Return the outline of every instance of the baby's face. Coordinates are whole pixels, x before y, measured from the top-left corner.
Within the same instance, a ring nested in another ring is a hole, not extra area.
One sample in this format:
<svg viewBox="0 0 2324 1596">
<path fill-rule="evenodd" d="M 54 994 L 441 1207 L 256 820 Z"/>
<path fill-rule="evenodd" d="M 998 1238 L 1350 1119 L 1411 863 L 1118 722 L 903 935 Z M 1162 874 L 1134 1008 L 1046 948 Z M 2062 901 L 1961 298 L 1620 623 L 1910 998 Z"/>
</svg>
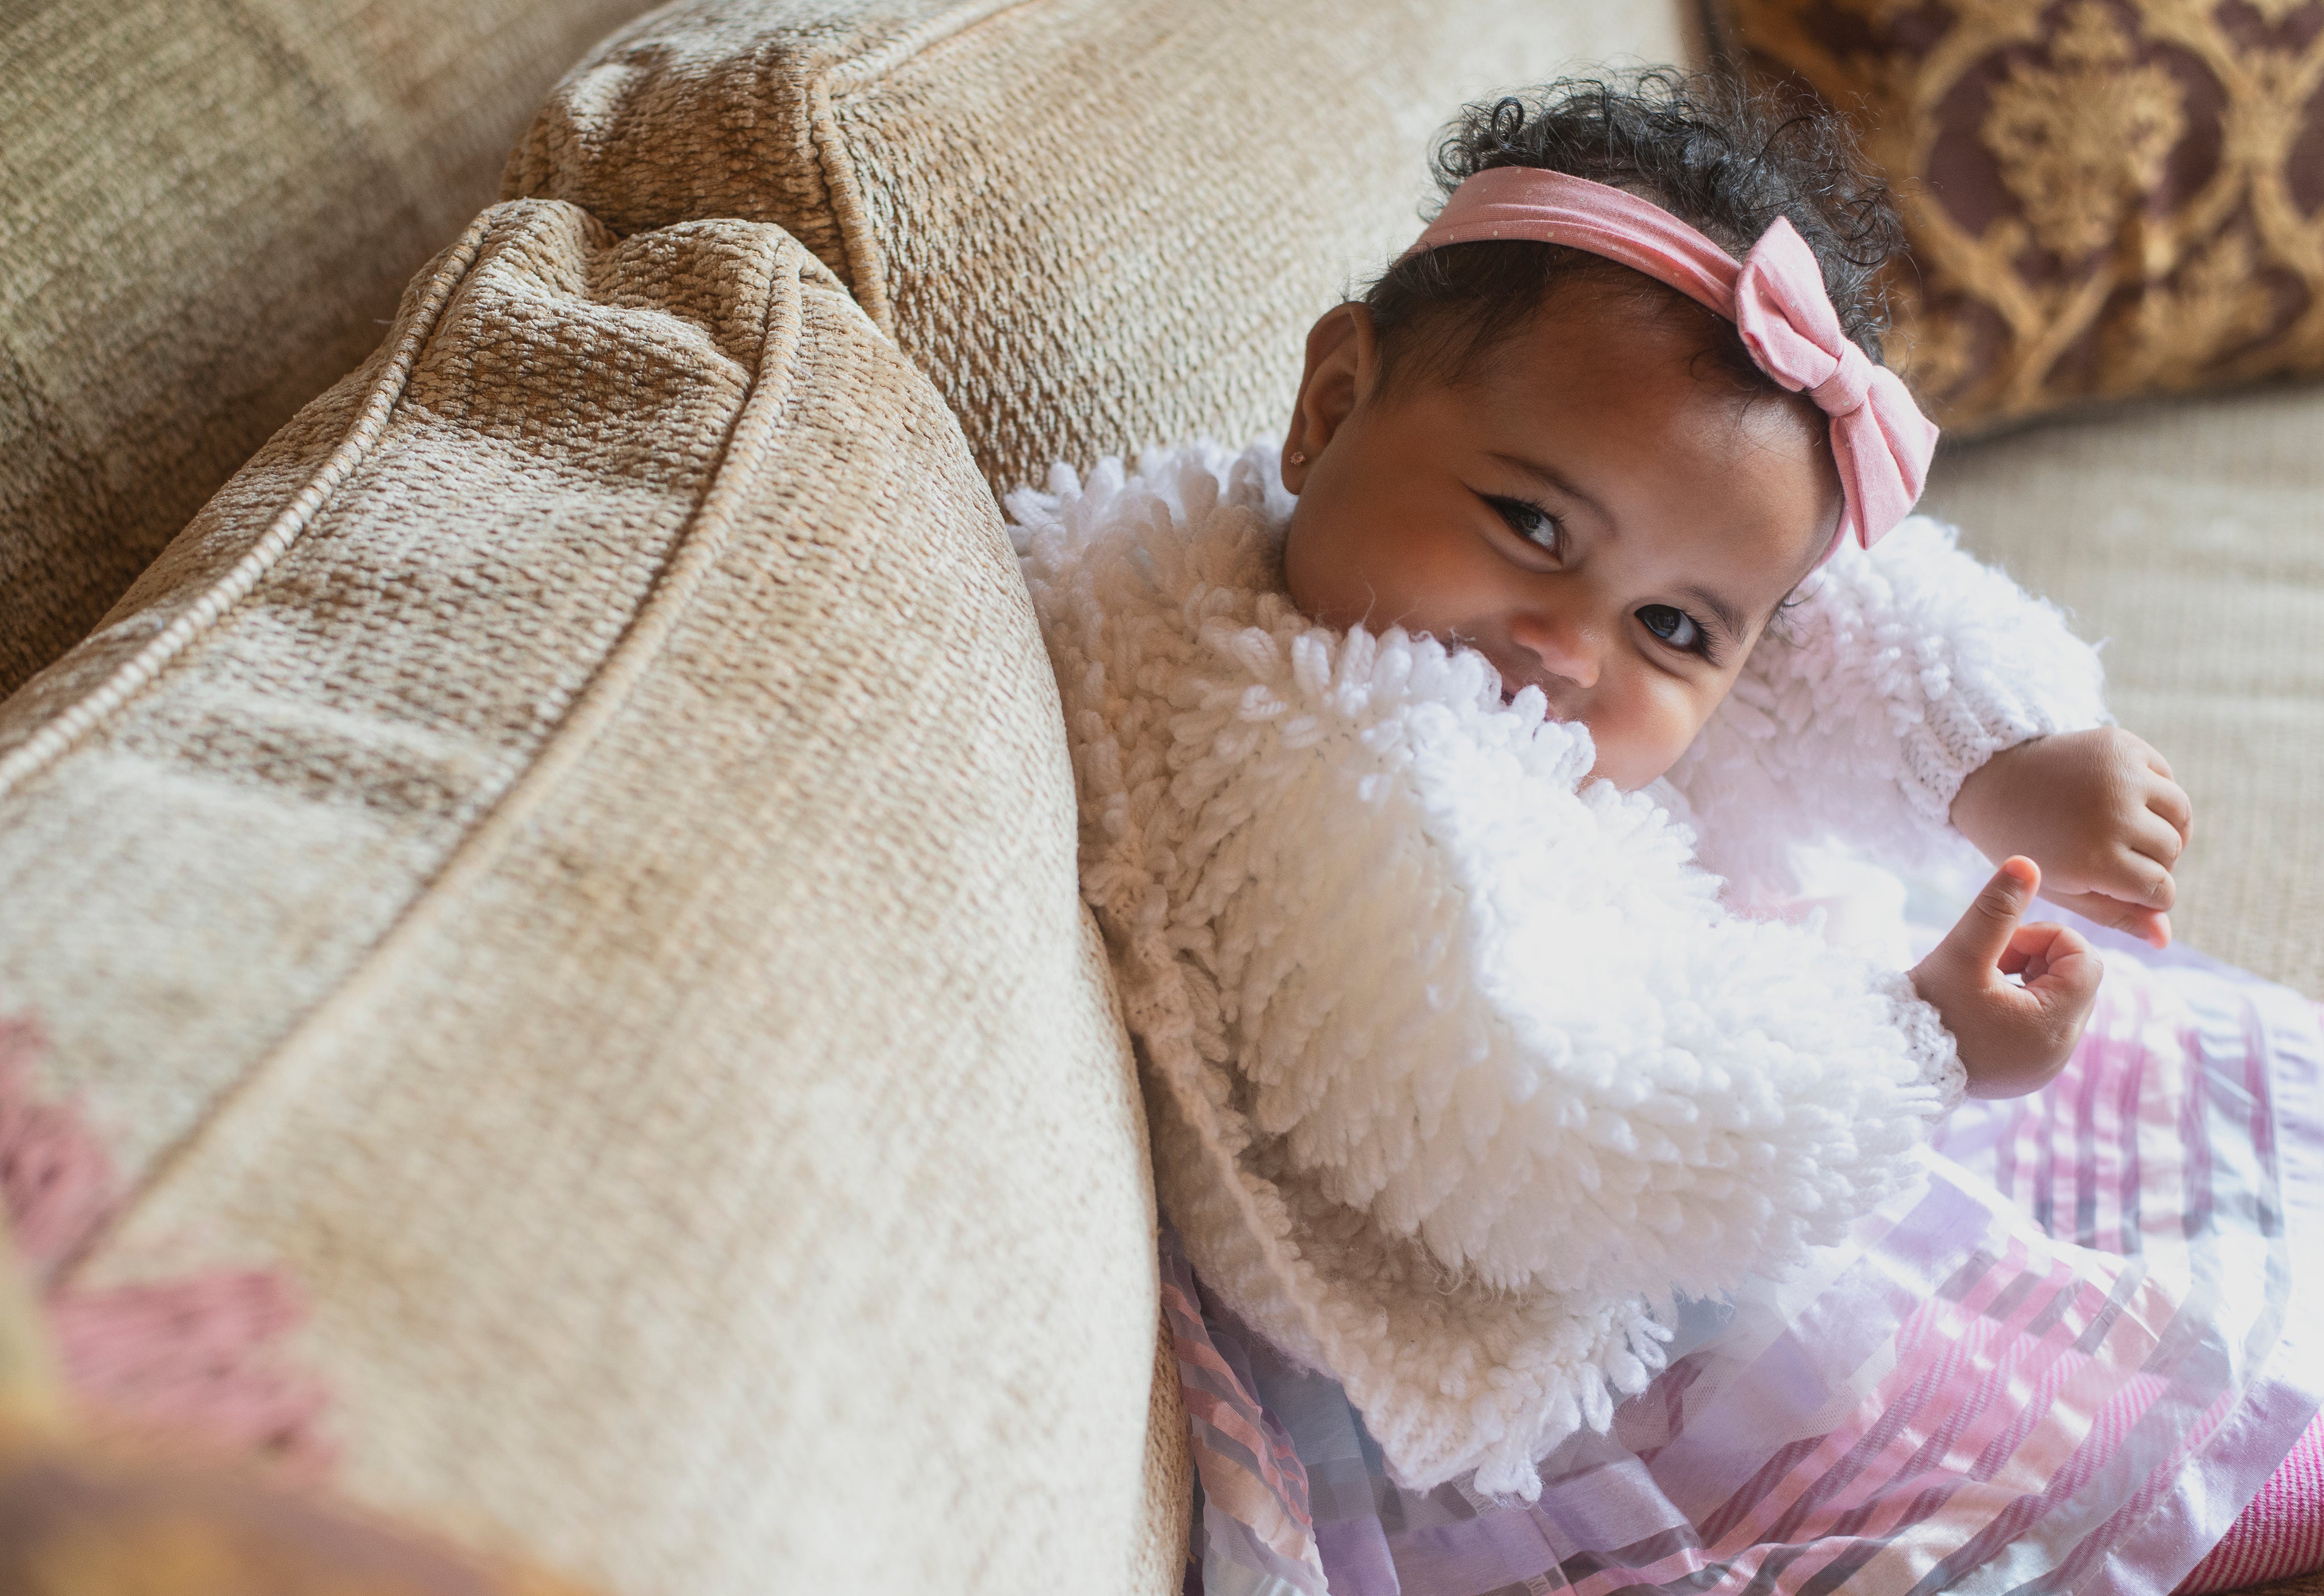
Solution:
<svg viewBox="0 0 2324 1596">
<path fill-rule="evenodd" d="M 1727 693 L 1779 604 L 1812 568 L 1837 529 L 1841 496 L 1817 414 L 1806 400 L 1766 397 L 1748 404 L 1701 355 L 1700 328 L 1585 281 L 1569 284 L 1457 384 L 1414 373 L 1384 385 L 1368 312 L 1343 306 L 1317 323 L 1285 457 L 1285 481 L 1299 495 L 1285 548 L 1288 594 L 1305 614 L 1332 627 L 1404 628 L 1480 650 L 1500 670 L 1506 693 L 1537 685 L 1555 718 L 1586 724 L 1596 746 L 1595 775 L 1635 789 L 1666 772 Z"/>
</svg>

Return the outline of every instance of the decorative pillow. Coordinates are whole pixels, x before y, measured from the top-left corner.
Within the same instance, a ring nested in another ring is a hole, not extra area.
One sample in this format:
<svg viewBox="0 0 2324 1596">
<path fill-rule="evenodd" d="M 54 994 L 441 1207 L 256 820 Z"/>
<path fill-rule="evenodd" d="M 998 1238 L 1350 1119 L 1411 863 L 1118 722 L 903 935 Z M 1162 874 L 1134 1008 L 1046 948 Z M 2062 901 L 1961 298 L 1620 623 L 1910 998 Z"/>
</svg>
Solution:
<svg viewBox="0 0 2324 1596">
<path fill-rule="evenodd" d="M 45 1074 L 84 1104 L 125 1185 L 122 1208 L 53 1284 L 74 1293 L 176 1277 L 188 1262 L 286 1270 L 311 1305 L 299 1361 L 330 1384 L 344 1489 L 364 1504 L 477 1545 L 510 1546 L 613 1592 L 1118 1591 L 1149 1523 L 1184 1546 L 1184 1492 L 1158 1504 L 1148 1428 L 1158 1315 L 1152 1189 L 1133 1069 L 1074 865 L 1074 801 L 1056 687 L 995 504 L 935 392 L 807 251 L 775 226 L 717 219 L 618 238 L 571 205 L 527 201 L 489 209 L 415 282 L 380 354 L 277 436 L 145 574 L 106 624 L 0 710 L 0 1011 L 37 1008 L 51 1041 Z"/>
<path fill-rule="evenodd" d="M 1201 433 L 1240 439 L 1284 424 L 1309 322 L 1412 240 L 1431 137 L 1471 97 L 1611 60 L 1678 60 L 1687 52 L 1683 5 L 1539 4 L 1535 0 L 1349 5 L 1339 0 L 977 0 L 937 7 L 918 0 L 680 0 L 621 33 L 567 76 L 512 158 L 503 193 L 569 198 L 622 232 L 710 216 L 777 222 L 809 245 L 935 382 L 997 491 L 1038 479 L 1058 458 L 1082 463 Z"/>
<path fill-rule="evenodd" d="M 2002 422 L 2083 401 L 2221 386 L 2282 374 L 2324 371 L 2324 6 L 2309 0 L 2061 0 L 2051 3 L 1933 6 L 1897 0 L 1723 0 L 1732 40 L 1756 70 L 1803 84 L 1853 117 L 1869 155 L 1895 184 L 1908 227 L 1911 259 L 1890 280 L 1899 321 L 1890 356 L 1947 426 Z"/>
</svg>

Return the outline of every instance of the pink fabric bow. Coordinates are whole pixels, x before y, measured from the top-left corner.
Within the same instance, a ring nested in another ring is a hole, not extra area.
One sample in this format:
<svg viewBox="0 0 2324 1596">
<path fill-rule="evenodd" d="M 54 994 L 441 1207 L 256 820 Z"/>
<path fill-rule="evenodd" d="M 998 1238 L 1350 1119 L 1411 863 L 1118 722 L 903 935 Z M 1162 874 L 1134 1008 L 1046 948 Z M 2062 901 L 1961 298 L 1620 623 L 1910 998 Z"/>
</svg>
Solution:
<svg viewBox="0 0 2324 1596">
<path fill-rule="evenodd" d="M 1489 169 L 1464 180 L 1407 254 L 1446 244 L 1496 239 L 1520 239 L 1563 244 L 1618 262 L 1678 290 L 1734 323 L 1757 366 L 1785 388 L 1806 393 L 1830 419 L 1830 437 L 1845 498 L 1839 539 L 1851 533 L 1868 549 L 1910 512 L 1923 488 L 1938 435 L 1895 373 L 1875 364 L 1843 333 L 1813 254 L 1788 220 L 1777 217 L 1739 264 L 1709 238 L 1662 208 L 1627 191 L 1563 172 L 1516 166 Z"/>
</svg>

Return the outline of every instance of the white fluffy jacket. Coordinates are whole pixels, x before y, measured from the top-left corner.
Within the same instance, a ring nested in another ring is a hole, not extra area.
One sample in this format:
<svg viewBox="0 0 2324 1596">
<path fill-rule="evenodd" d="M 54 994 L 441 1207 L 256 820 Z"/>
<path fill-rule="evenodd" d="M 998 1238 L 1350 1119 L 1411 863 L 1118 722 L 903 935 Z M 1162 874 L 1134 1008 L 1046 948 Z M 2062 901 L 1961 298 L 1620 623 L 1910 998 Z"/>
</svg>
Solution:
<svg viewBox="0 0 2324 1596">
<path fill-rule="evenodd" d="M 1698 854 L 1747 899 L 1785 890 L 1789 842 L 1830 835 L 1905 857 L 1946 845 L 1946 810 L 1962 778 L 2000 747 L 2104 719 L 2096 659 L 2052 611 L 1956 551 L 1946 530 L 1923 520 L 1830 562 L 1666 784 L 1637 795 L 1582 781 L 1594 759 L 1586 730 L 1548 720 L 1536 689 L 1506 705 L 1486 660 L 1402 633 L 1336 632 L 1304 620 L 1280 589 L 1280 528 L 1290 509 L 1270 449 L 1188 446 L 1011 497 L 1015 535 L 1061 689 L 1080 794 L 1082 870 L 1146 1068 L 1161 1198 L 1200 1275 L 1231 1309 L 1296 1358 L 1342 1380 L 1401 1481 L 1423 1489 L 1475 1470 L 1480 1490 L 1533 1496 L 1537 1459 L 1582 1425 L 1597 1427 L 1660 1366 L 1671 1294 L 1714 1294 L 1795 1262 L 1909 1179 L 1911 1148 L 1963 1085 L 1950 1038 L 1903 976 L 1834 951 L 1800 927 L 1733 914 Z"/>
</svg>

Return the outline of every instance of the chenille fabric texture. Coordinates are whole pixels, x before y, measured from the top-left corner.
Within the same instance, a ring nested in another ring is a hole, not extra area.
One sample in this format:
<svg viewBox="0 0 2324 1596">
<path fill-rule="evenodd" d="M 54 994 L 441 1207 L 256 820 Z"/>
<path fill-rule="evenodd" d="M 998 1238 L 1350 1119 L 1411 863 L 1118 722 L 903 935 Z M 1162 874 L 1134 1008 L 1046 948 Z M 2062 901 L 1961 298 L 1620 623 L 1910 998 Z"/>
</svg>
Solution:
<svg viewBox="0 0 2324 1596">
<path fill-rule="evenodd" d="M 996 492 L 1041 479 L 1053 459 L 1086 462 L 1196 433 L 1248 438 L 1288 414 L 1305 328 L 1357 281 L 1382 270 L 1416 235 L 1431 139 L 1467 98 L 1595 61 L 1686 60 L 1685 5 L 1541 5 L 1522 0 L 1354 6 L 1320 0 L 680 0 L 617 34 L 567 76 L 509 161 L 503 194 L 571 199 L 622 233 L 695 217 L 736 217 L 778 223 L 807 244 L 936 385 Z"/>
<path fill-rule="evenodd" d="M 278 435 L 149 569 L 106 626 L 7 703 L 0 740 L 0 1012 L 32 1012 L 48 1034 L 47 1082 L 106 1140 L 126 1200 L 60 1285 L 88 1290 L 213 1266 L 281 1269 L 312 1308 L 295 1356 L 331 1388 L 340 1485 L 359 1503 L 485 1549 L 508 1549 L 615 1595 L 991 1590 L 1176 1591 L 1190 1494 L 1176 1389 L 1151 1397 L 1159 1314 L 1145 1122 L 1097 932 L 1076 889 L 1072 780 L 1054 683 L 996 504 L 931 388 L 806 249 L 774 226 L 726 219 L 617 237 L 573 206 L 528 201 L 488 209 L 412 285 L 380 352 Z"/>
<path fill-rule="evenodd" d="M 0 697 L 83 637 L 202 504 L 272 432 L 377 345 L 404 281 L 492 198 L 499 164 L 533 101 L 599 33 L 644 9 L 645 0 L 45 0 L 0 11 Z"/>
<path fill-rule="evenodd" d="M 2324 372 L 2324 9 L 2298 0 L 2059 0 L 1914 7 L 1880 0 L 1718 0 L 1733 45 L 1756 71 L 1809 88 L 1856 123 L 1867 154 L 1894 184 L 1908 226 L 1909 256 L 1888 280 L 1899 318 L 1889 352 L 1936 420 L 1950 428 L 2005 421 L 2087 401 L 2212 388 L 2285 374 Z"/>
<path fill-rule="evenodd" d="M 1162 1199 L 1204 1283 L 1257 1331 L 1344 1384 L 1399 1480 L 1424 1489 L 1474 1471 L 1480 1490 L 1533 1496 L 1537 1458 L 1649 1378 L 1665 1338 L 1655 1305 L 1787 1268 L 1910 1178 L 1910 1149 L 1964 1085 L 1949 1037 L 1901 974 L 1831 949 L 1803 927 L 1729 914 L 1671 811 L 1679 795 L 1582 783 L 1593 759 L 1586 732 L 1547 720 L 1536 688 L 1506 705 L 1482 657 L 1391 632 L 1337 633 L 1305 622 L 1278 588 L 1280 524 L 1290 510 L 1269 449 L 1190 445 L 1011 495 L 1015 533 L 1062 690 L 1080 790 L 1083 890 L 1105 927 L 1130 1026 L 1144 1049 Z M 2053 615 L 1955 552 L 1941 528 L 1908 526 L 1893 568 L 1857 553 L 1806 639 L 1768 658 L 1770 685 L 1700 783 L 1698 809 L 1742 791 L 1734 765 L 1787 739 L 1793 710 L 1812 723 L 1801 753 L 1768 760 L 1769 779 L 1827 783 L 1845 835 L 1877 840 L 1918 825 L 1960 773 L 1933 768 L 1954 747 L 1971 763 L 2021 734 L 2018 690 L 1972 736 L 1955 710 L 1990 703 L 1981 672 L 2034 663 L 2034 648 L 1981 653 L 1980 632 L 2044 635 L 2072 678 L 2041 724 L 2095 714 L 2096 664 Z M 1960 612 L 1998 587 L 2008 602 L 1949 657 L 1894 665 L 1896 633 L 1946 606 L 1878 596 L 1918 577 L 1949 584 Z M 1869 729 L 1888 748 L 1807 768 Z M 1784 826 L 1783 810 L 1732 822 L 1725 835 Z"/>
</svg>

